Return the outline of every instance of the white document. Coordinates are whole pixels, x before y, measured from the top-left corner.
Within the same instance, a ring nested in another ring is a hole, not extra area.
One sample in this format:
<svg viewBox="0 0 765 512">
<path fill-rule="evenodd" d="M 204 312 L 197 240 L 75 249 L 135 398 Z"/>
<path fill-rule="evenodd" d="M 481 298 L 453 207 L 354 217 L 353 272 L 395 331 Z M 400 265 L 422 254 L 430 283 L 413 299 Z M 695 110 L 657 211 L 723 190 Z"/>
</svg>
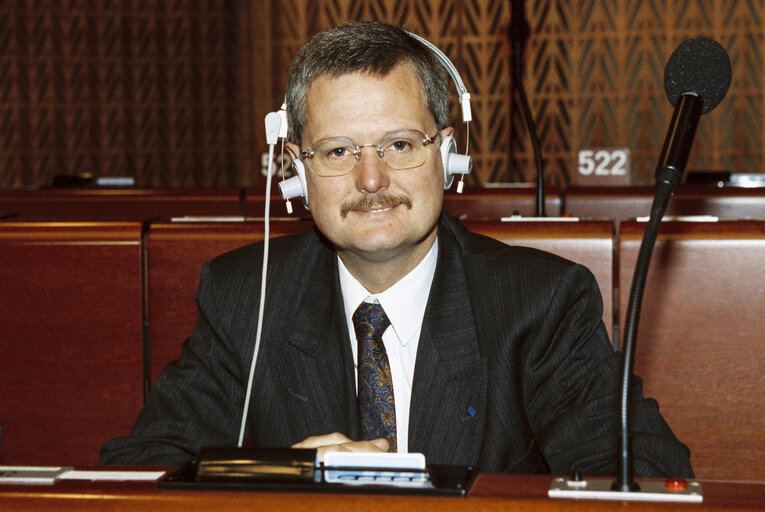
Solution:
<svg viewBox="0 0 765 512">
<path fill-rule="evenodd" d="M 72 469 L 72 467 L 46 466 L 0 466 L 0 484 L 34 484 L 41 485 L 52 484 L 64 474 Z"/>
</svg>

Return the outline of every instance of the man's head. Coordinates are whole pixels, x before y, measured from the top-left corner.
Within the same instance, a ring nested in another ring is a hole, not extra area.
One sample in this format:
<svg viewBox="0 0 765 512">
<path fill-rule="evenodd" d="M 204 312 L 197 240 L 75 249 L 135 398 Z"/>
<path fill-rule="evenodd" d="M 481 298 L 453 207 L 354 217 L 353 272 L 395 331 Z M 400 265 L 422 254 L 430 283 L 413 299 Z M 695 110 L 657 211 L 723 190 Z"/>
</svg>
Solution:
<svg viewBox="0 0 765 512">
<path fill-rule="evenodd" d="M 449 126 L 448 86 L 447 75 L 443 67 L 429 49 L 410 35 L 402 28 L 378 22 L 364 21 L 345 24 L 317 34 L 300 51 L 290 68 L 286 96 L 289 132 L 288 139 L 301 146 L 305 121 L 305 98 L 308 87 L 319 76 L 335 77 L 354 72 L 359 72 L 379 77 L 385 76 L 400 63 L 408 61 L 414 65 L 423 96 L 439 130 Z"/>
<path fill-rule="evenodd" d="M 338 27 L 316 36 L 301 51 L 291 69 L 287 100 L 291 139 L 286 147 L 304 162 L 309 205 L 317 227 L 332 243 L 348 269 L 370 292 L 382 291 L 415 267 L 433 245 L 442 203 L 444 181 L 439 142 L 453 131 L 448 125 L 448 85 L 446 73 L 428 48 L 399 28 L 377 23 L 364 22 Z"/>
</svg>

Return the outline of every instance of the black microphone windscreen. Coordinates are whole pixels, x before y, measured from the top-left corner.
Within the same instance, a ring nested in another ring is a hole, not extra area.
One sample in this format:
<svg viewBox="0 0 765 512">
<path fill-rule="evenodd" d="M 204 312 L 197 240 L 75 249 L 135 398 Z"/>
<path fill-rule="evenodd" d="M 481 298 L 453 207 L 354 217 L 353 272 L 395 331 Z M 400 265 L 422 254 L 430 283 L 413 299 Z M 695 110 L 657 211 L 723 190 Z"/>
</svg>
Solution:
<svg viewBox="0 0 765 512">
<path fill-rule="evenodd" d="M 725 96 L 730 85 L 732 72 L 730 60 L 727 52 L 719 43 L 712 39 L 704 37 L 698 37 L 687 40 L 677 47 L 669 59 L 665 68 L 664 77 L 665 90 L 670 103 L 675 106 L 680 96 L 687 94 L 692 94 L 700 97 L 703 103 L 702 114 L 707 113 L 718 105 Z"/>
</svg>

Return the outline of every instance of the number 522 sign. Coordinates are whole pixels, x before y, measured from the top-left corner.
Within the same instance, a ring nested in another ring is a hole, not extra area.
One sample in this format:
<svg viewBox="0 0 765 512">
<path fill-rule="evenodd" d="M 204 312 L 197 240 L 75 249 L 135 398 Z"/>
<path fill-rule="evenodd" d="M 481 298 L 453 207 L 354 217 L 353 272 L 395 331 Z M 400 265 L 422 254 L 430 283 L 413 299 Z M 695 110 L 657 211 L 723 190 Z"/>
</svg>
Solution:
<svg viewBox="0 0 765 512">
<path fill-rule="evenodd" d="M 577 183 L 584 185 L 629 185 L 631 181 L 631 165 L 630 150 L 626 148 L 590 148 L 580 150 L 578 154 L 578 164 Z"/>
</svg>

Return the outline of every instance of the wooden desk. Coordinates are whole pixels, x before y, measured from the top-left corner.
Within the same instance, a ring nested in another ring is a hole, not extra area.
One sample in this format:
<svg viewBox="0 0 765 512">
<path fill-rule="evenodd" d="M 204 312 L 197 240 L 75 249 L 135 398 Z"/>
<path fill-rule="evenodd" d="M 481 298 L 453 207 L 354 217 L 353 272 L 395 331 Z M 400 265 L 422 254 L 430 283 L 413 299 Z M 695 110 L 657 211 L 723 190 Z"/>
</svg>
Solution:
<svg viewBox="0 0 765 512">
<path fill-rule="evenodd" d="M 0 192 L 0 213 L 17 215 L 21 219 L 49 218 L 79 220 L 140 220 L 194 215 L 237 216 L 243 215 L 242 192 L 238 189 L 104 189 L 79 189 L 6 190 Z"/>
<path fill-rule="evenodd" d="M 449 214 L 463 221 L 498 221 L 503 217 L 508 217 L 516 213 L 528 217 L 534 217 L 536 213 L 536 197 L 537 193 L 535 187 L 465 187 L 463 194 L 456 193 L 456 186 L 444 193 L 443 210 Z M 558 216 L 561 212 L 561 200 L 560 191 L 555 187 L 545 187 L 545 207 L 547 216 Z"/>
<path fill-rule="evenodd" d="M 728 511 L 765 511 L 765 484 L 713 482 L 703 482 L 704 502 L 700 504 L 666 504 L 606 501 L 549 499 L 546 492 L 551 481 L 549 476 L 486 475 L 479 476 L 466 498 L 457 498 L 355 494 L 333 494 L 254 492 L 170 491 L 158 490 L 155 483 L 99 483 L 68 481 L 60 482 L 52 486 L 16 486 L 0 485 L 0 511 L 20 510 L 135 511 L 160 511 L 167 512 L 212 511 L 219 512 L 249 510 L 275 511 L 280 510 L 297 511 L 322 510 L 350 512 L 402 512 L 425 511 L 443 512 L 477 510 L 492 511 L 547 512 L 628 510 L 632 512 L 682 510 L 697 512 Z"/>
<path fill-rule="evenodd" d="M 667 208 L 666 216 L 707 215 L 716 216 L 722 219 L 765 219 L 765 188 L 716 187 L 711 185 L 698 185 L 680 184 Z M 606 187 L 593 187 L 573 186 L 566 189 L 564 212 L 581 218 L 600 219 L 611 219 L 617 222 L 627 219 L 649 215 L 655 191 L 653 186 Z"/>
</svg>

